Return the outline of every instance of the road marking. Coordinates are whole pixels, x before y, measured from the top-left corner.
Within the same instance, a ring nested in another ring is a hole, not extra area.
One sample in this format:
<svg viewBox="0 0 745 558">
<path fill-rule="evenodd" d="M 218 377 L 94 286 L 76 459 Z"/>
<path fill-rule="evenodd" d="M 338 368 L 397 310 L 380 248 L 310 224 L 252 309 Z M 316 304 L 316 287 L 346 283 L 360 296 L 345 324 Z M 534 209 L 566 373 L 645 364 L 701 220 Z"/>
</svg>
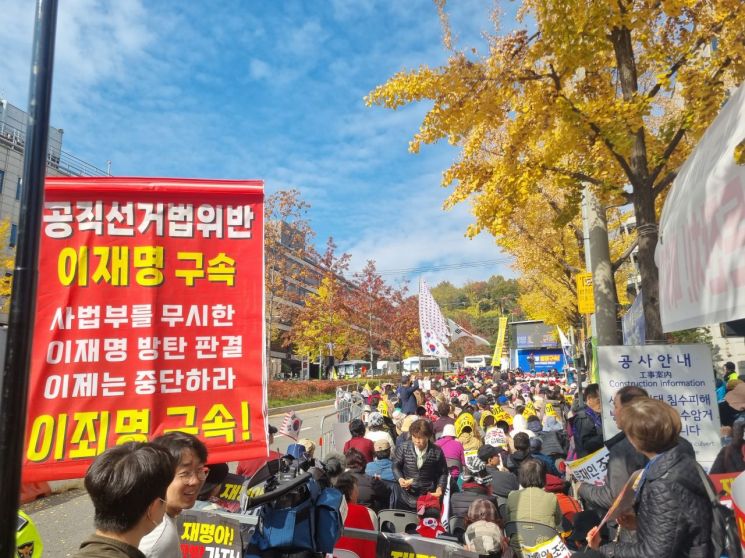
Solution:
<svg viewBox="0 0 745 558">
<path fill-rule="evenodd" d="M 303 427 L 305 428 L 301 428 L 300 432 L 304 431 L 309 430 L 312 428 L 310 427 Z"/>
</svg>

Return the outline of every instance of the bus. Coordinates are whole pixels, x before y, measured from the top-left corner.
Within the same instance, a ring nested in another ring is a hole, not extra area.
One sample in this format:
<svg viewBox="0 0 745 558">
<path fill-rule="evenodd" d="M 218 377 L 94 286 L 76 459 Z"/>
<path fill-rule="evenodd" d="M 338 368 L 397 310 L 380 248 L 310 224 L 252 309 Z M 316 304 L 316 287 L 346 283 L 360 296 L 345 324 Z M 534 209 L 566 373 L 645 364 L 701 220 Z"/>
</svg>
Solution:
<svg viewBox="0 0 745 558">
<path fill-rule="evenodd" d="M 492 355 L 473 355 L 464 357 L 464 367 L 469 368 L 477 368 L 475 369 L 490 367 L 492 366 Z"/>
<path fill-rule="evenodd" d="M 346 378 L 359 377 L 371 375 L 371 366 L 369 361 L 359 360 L 342 361 L 336 365 L 337 374 L 339 378 Z"/>
<path fill-rule="evenodd" d="M 412 357 L 408 357 L 402 361 L 403 371 L 409 373 L 416 371 L 422 372 L 445 371 L 449 371 L 449 359 L 443 357 L 421 356 L 416 356 Z"/>
</svg>

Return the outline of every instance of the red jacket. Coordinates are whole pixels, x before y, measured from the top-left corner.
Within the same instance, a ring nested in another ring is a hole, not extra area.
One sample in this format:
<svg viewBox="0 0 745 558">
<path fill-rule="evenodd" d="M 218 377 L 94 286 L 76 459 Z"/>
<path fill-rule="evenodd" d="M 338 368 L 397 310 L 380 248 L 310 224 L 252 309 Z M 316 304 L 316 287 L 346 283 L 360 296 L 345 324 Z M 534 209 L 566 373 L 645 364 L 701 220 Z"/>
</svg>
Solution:
<svg viewBox="0 0 745 558">
<path fill-rule="evenodd" d="M 355 437 L 346 442 L 342 451 L 346 453 L 351 447 L 362 453 L 367 463 L 374 461 L 374 445 L 372 441 L 363 437 Z"/>
</svg>

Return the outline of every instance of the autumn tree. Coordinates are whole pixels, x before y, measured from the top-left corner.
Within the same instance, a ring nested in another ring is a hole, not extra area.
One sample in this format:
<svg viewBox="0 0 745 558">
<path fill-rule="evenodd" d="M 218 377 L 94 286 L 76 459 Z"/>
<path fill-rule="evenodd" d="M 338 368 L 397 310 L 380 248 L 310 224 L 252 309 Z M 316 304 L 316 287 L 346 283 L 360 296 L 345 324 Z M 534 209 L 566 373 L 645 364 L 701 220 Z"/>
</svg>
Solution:
<svg viewBox="0 0 745 558">
<path fill-rule="evenodd" d="M 350 307 L 348 291 L 352 285 L 345 280 L 343 276 L 348 270 L 351 256 L 347 252 L 337 256 L 337 247 L 332 238 L 329 238 L 324 252 L 316 260 L 320 281 L 317 289 L 306 296 L 287 336 L 288 341 L 294 344 L 298 353 L 311 355 L 319 353 L 332 355 L 337 359 L 346 359 L 350 354 L 357 355 L 364 351 L 365 341 L 360 328 L 353 327 L 354 313 Z"/>
<path fill-rule="evenodd" d="M 265 225 L 264 232 L 265 254 L 265 301 L 267 356 L 270 360 L 271 342 L 280 339 L 280 331 L 289 327 L 298 312 L 302 307 L 302 293 L 311 272 L 310 262 L 314 253 L 312 244 L 314 233 L 310 226 L 307 216 L 310 206 L 302 199 L 299 191 L 295 189 L 277 191 L 265 199 Z"/>
<path fill-rule="evenodd" d="M 391 303 L 392 288 L 387 285 L 377 270 L 374 260 L 368 260 L 364 268 L 353 275 L 354 288 L 348 290 L 348 302 L 350 309 L 354 315 L 354 322 L 364 333 L 369 351 L 370 364 L 373 365 L 373 351 L 381 349 L 384 341 L 385 321 L 393 319 Z"/>
<path fill-rule="evenodd" d="M 401 72 L 369 94 L 366 102 L 393 108 L 425 99 L 434 103 L 409 147 L 414 153 L 424 144 L 445 138 L 461 147 L 461 157 L 444 173 L 444 185 L 455 185 L 446 208 L 472 197 L 475 222 L 468 232 L 474 235 L 484 228 L 498 237 L 504 236 L 513 215 L 527 204 L 538 188 L 550 182 L 566 190 L 569 201 L 578 206 L 582 188 L 591 186 L 607 204 L 632 203 L 638 234 L 638 258 L 648 339 L 663 339 L 659 310 L 658 272 L 654 259 L 659 208 L 679 168 L 734 86 L 745 77 L 745 14 L 741 0 L 575 0 L 521 0 L 521 29 L 489 37 L 488 52 L 480 55 L 476 49 L 456 48 L 447 24 L 445 0 L 435 0 L 445 25 L 444 42 L 452 53 L 446 66 Z"/>
<path fill-rule="evenodd" d="M 385 335 L 388 341 L 388 346 L 383 348 L 383 355 L 395 360 L 402 360 L 410 356 L 418 355 L 421 351 L 421 339 L 419 325 L 418 297 L 408 294 L 407 284 L 397 288 L 393 288 L 391 295 L 390 319 L 383 322 L 386 328 Z"/>
</svg>

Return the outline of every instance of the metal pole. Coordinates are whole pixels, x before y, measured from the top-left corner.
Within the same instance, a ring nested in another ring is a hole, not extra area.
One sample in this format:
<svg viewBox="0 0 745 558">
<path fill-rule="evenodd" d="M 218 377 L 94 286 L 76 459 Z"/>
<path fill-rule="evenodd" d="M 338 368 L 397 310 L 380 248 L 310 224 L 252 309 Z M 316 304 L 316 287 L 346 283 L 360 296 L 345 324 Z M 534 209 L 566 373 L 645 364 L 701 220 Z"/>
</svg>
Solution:
<svg viewBox="0 0 745 558">
<path fill-rule="evenodd" d="M 4 370 L 0 382 L 0 503 L 0 558 L 13 558 L 16 554 L 16 528 L 25 426 L 29 368 L 32 346 L 38 272 L 37 267 L 48 141 L 57 8 L 58 0 L 37 0 L 29 96 L 28 124 L 26 133 L 19 230 L 9 317 L 8 339 Z"/>
</svg>

